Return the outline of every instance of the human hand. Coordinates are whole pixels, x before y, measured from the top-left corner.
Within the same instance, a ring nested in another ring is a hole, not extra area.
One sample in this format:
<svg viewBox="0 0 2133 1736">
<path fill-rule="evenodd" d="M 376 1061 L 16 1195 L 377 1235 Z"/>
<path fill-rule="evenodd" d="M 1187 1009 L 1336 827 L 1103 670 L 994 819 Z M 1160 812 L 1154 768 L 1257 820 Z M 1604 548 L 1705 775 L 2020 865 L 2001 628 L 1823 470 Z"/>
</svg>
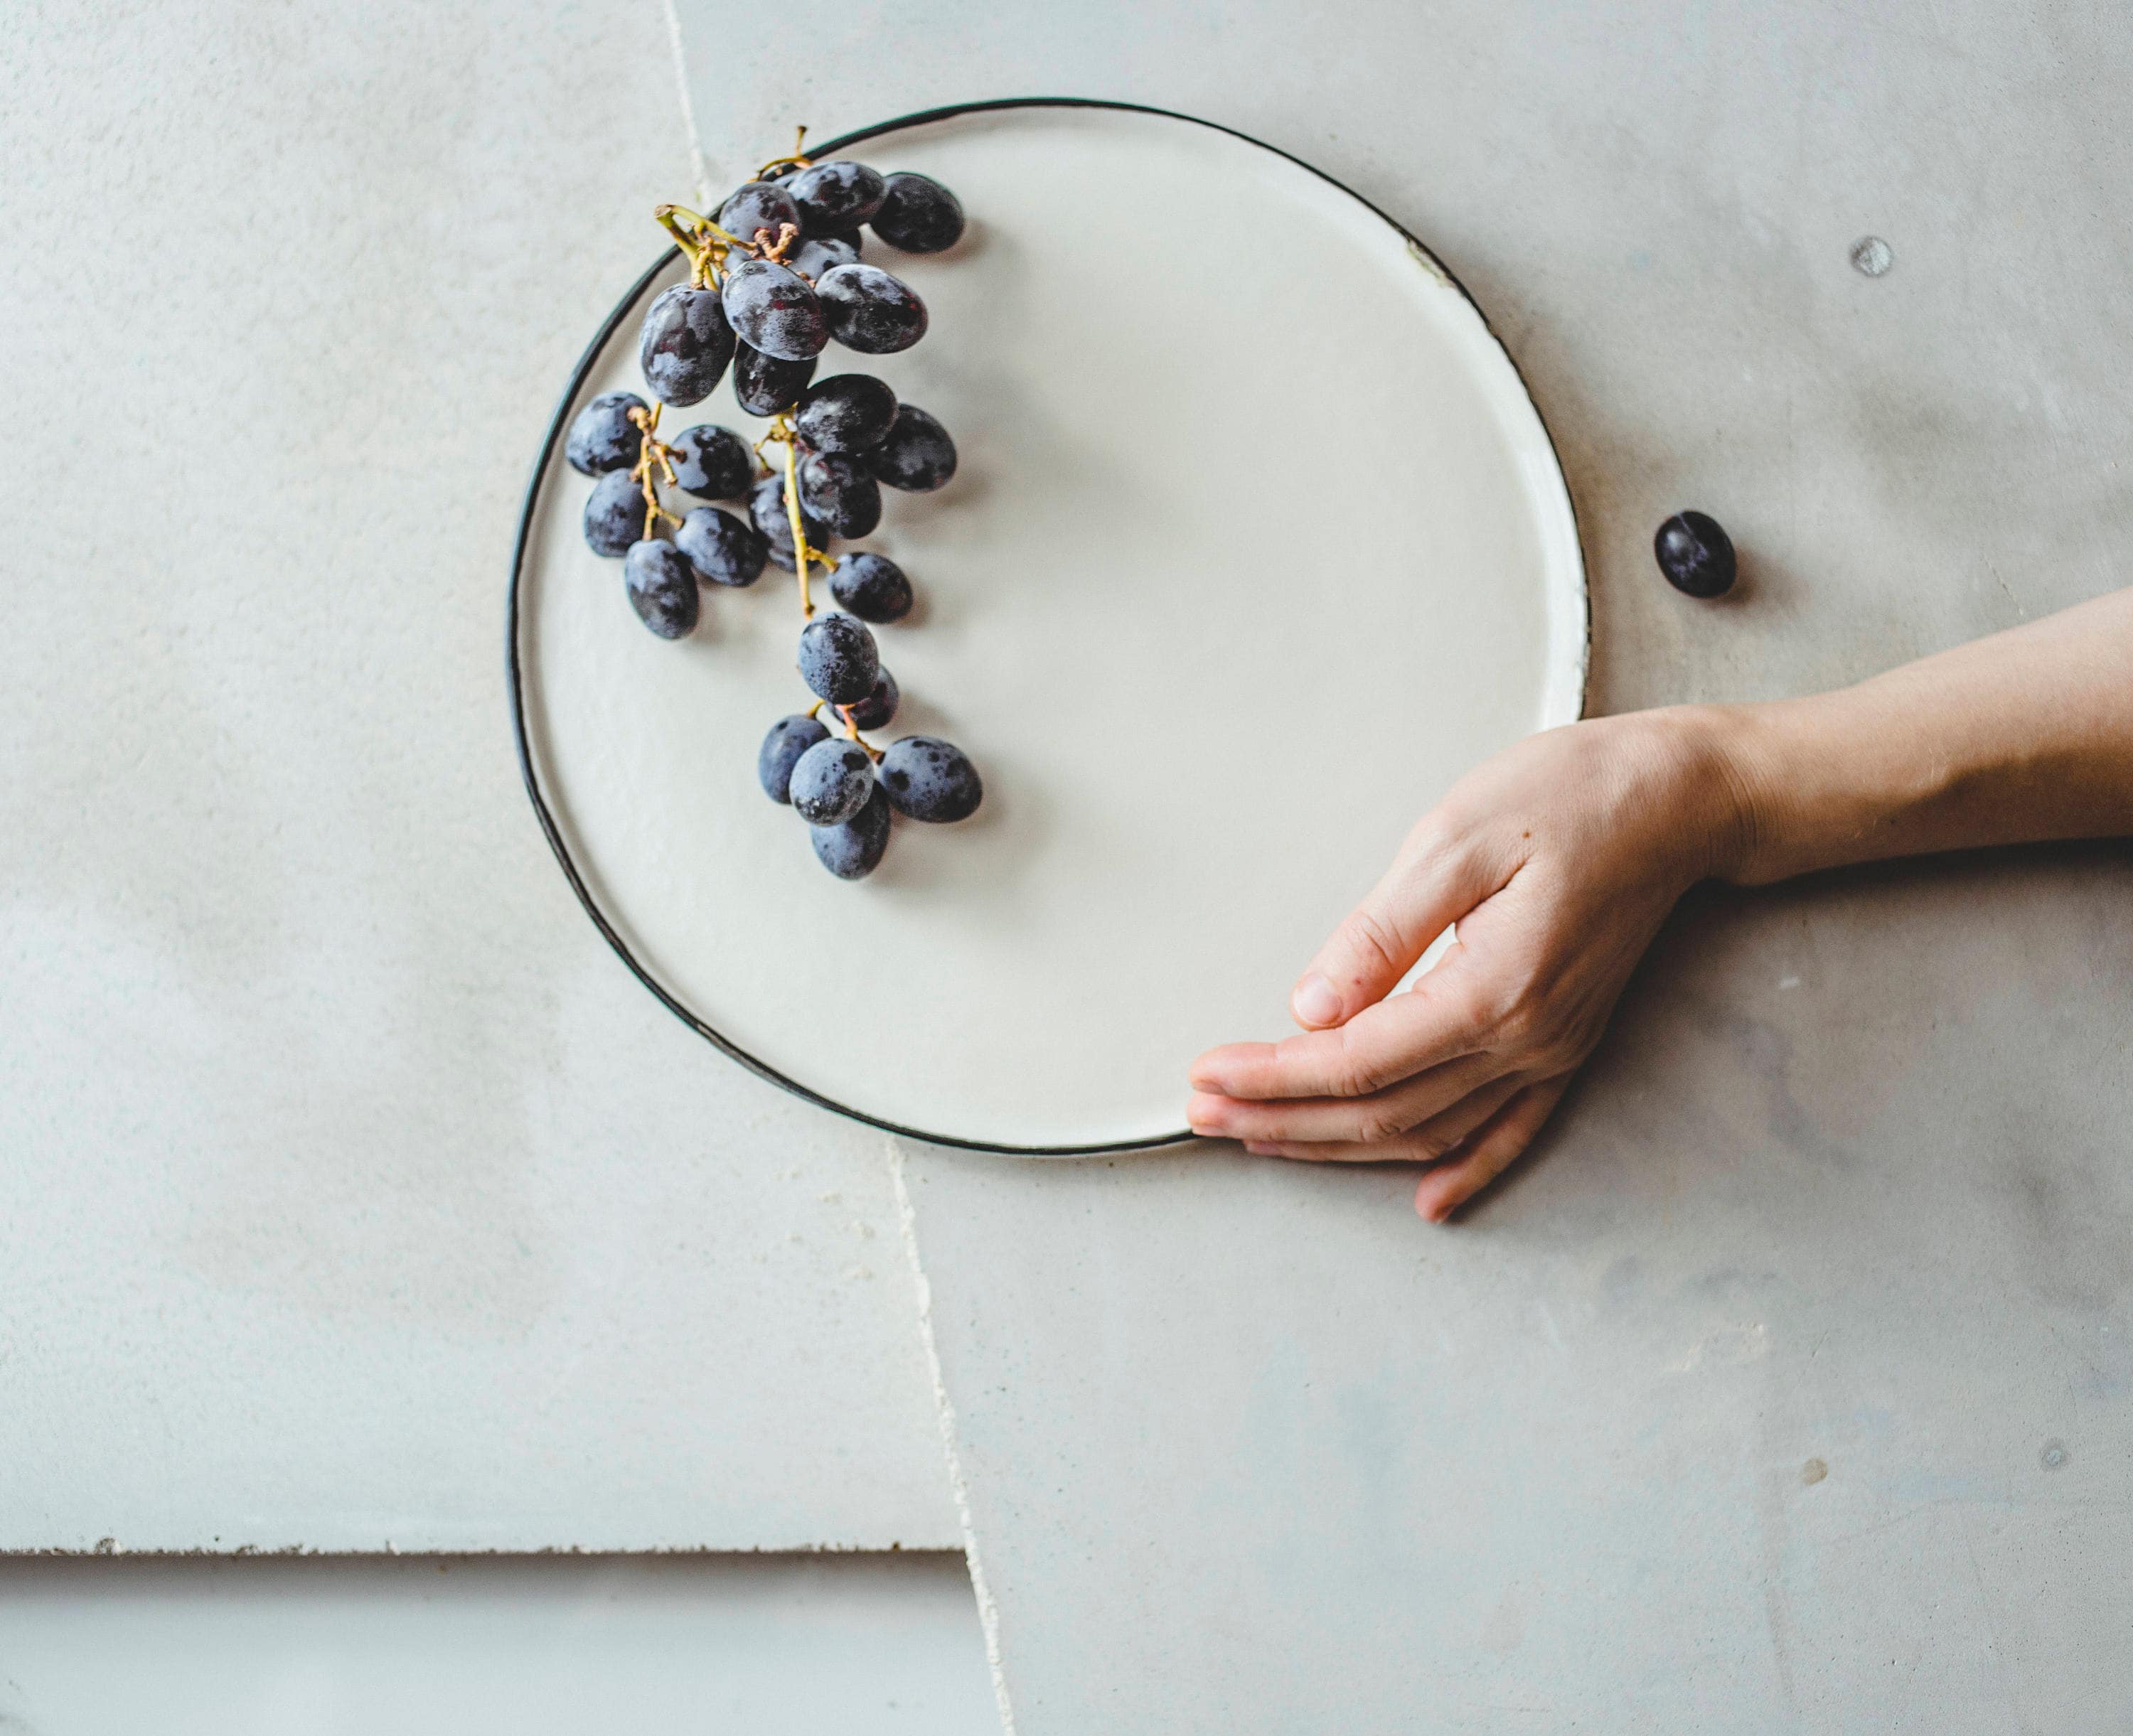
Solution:
<svg viewBox="0 0 2133 1736">
<path fill-rule="evenodd" d="M 1307 1035 L 1212 1049 L 1193 1064 L 1188 1122 L 1196 1133 L 1240 1139 L 1254 1153 L 1311 1160 L 1429 1162 L 1414 1196 L 1418 1213 L 1440 1222 L 1499 1174 L 1531 1142 L 1594 1046 L 1635 965 L 1682 892 L 1739 857 L 1748 822 L 1739 778 L 1723 749 L 1722 713 L 1683 707 L 1575 724 L 1521 741 L 1471 772 L 1414 828 L 1385 877 L 1330 938 L 1294 988 L 1291 1009 Z M 1434 940 L 1456 922 L 1455 941 L 1407 993 L 1390 993 Z"/>
</svg>

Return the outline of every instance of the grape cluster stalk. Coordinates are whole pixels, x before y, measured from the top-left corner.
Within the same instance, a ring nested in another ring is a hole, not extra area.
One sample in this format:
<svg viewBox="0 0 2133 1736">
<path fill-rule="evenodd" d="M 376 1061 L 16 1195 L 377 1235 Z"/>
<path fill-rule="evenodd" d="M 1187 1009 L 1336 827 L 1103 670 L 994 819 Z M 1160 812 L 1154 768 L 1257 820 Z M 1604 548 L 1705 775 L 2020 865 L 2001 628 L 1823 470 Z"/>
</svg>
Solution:
<svg viewBox="0 0 2133 1736">
<path fill-rule="evenodd" d="M 683 521 L 662 504 L 654 480 L 655 469 L 663 476 L 669 487 L 679 488 L 672 462 L 673 450 L 657 439 L 657 425 L 663 405 L 655 402 L 648 409 L 640 405 L 628 408 L 626 418 L 641 430 L 640 454 L 630 474 L 639 484 L 645 507 L 642 540 L 651 540 L 662 519 L 678 528 Z"/>
<path fill-rule="evenodd" d="M 667 203 L 652 214 L 687 261 L 688 277 L 655 296 L 643 322 L 638 356 L 651 402 L 627 391 L 595 397 L 571 422 L 565 455 L 595 483 L 584 509 L 585 535 L 595 553 L 622 559 L 625 593 L 639 620 L 660 638 L 682 639 L 699 623 L 703 588 L 752 586 L 768 563 L 794 571 L 802 625 L 796 661 L 812 703 L 773 724 L 758 752 L 758 777 L 766 793 L 807 821 L 816 856 L 838 878 L 863 878 L 883 859 L 895 816 L 938 824 L 965 820 L 982 802 L 982 781 L 967 754 L 941 738 L 912 734 L 877 748 L 862 732 L 887 728 L 902 698 L 871 629 L 903 620 L 914 597 L 900 565 L 871 549 L 831 553 L 831 538 L 868 536 L 884 515 L 883 489 L 925 493 L 946 485 L 959 464 L 954 440 L 939 421 L 873 376 L 854 372 L 816 379 L 818 359 L 831 341 L 864 354 L 897 353 L 927 335 L 931 315 L 902 279 L 862 258 L 863 228 L 900 252 L 939 253 L 960 239 L 965 220 L 954 194 L 927 176 L 806 156 L 804 127 L 792 155 L 771 160 L 710 215 Z M 736 405 L 768 426 L 752 443 L 729 427 L 704 423 L 662 438 L 662 411 L 701 402 L 729 372 Z M 712 503 L 677 512 L 662 498 L 661 487 L 707 502 L 744 503 L 746 516 Z M 811 584 L 819 570 L 840 607 L 818 613 Z M 825 709 L 844 729 L 839 738 L 821 722 Z"/>
<path fill-rule="evenodd" d="M 787 415 L 773 417 L 769 430 L 755 445 L 759 458 L 764 445 L 782 445 L 787 516 L 795 549 L 795 566 L 798 599 L 803 625 L 816 613 L 809 589 L 810 565 L 821 565 L 826 572 L 834 570 L 837 563 L 832 555 L 811 546 L 798 503 L 797 461 L 801 444 Z M 866 742 L 858 726 L 853 708 L 817 698 L 802 715 L 816 719 L 827 706 L 845 726 L 848 739 L 856 743 L 874 764 L 884 758 L 882 752 Z"/>
</svg>

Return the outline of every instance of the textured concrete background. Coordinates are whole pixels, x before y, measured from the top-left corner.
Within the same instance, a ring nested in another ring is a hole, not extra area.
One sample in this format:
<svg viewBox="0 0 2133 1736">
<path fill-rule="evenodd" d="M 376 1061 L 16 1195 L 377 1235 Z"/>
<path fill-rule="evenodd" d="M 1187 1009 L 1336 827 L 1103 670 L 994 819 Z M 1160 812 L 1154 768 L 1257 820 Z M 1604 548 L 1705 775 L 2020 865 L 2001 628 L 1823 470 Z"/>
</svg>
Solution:
<svg viewBox="0 0 2133 1736">
<path fill-rule="evenodd" d="M 1537 1158 L 1451 1234 L 1412 1219 L 1410 1176 L 1279 1168 L 1228 1152 L 1030 1168 L 915 1151 L 908 1168 L 959 1453 L 1020 1731 L 2120 1729 L 2133 1702 L 2133 1610 L 2118 1564 L 2133 1551 L 2133 1185 L 2126 1125 L 2133 861 L 2111 846 L 1875 871 L 1755 897 L 1700 896 L 1672 926 Z M 1235 5 L 976 8 L 908 3 L 853 11 L 849 32 L 741 7 L 681 7 L 707 155 L 721 159 L 789 111 L 827 129 L 923 103 L 1022 90 L 1130 97 L 1235 124 L 1325 167 L 1417 229 L 1472 289 L 1517 356 L 1560 443 L 1593 568 L 1596 709 L 1802 691 L 1841 681 L 2126 582 L 2133 322 L 2122 288 L 2133 225 L 2126 136 L 2133 39 L 2121 13 L 2067 6 Z M 1659 520 L 1690 503 L 1719 515 L 1746 555 L 1738 594 L 1700 608 L 1659 583 L 1648 551 Z M 1887 239 L 1894 268 L 1869 279 L 1847 257 L 1863 235 Z"/>
<path fill-rule="evenodd" d="M 731 1731 L 764 1736 L 978 1736 L 997 1727 L 963 1564 L 953 1553 L 643 1558 L 21 1559 L 0 1563 L 0 1728 L 17 1736 L 575 1736 L 595 1731 Z"/>
<path fill-rule="evenodd" d="M 643 243 L 639 209 L 688 173 L 661 18 L 639 7 L 592 12 L 143 14 L 28 9 L 5 61 L 9 548 L 0 791 L 5 950 L 5 1541 L 413 1540 L 878 1541 L 951 1533 L 891 1262 L 877 1147 L 789 1106 L 689 1041 L 600 954 L 519 810 L 497 669 L 498 558 L 551 391 Z M 956 1439 L 1020 1730 L 2120 1729 L 2127 1704 L 2133 1488 L 2126 1093 L 2129 859 L 2111 846 L 1848 874 L 1759 897 L 1699 896 L 1668 933 L 1536 1160 L 1449 1235 L 1412 1221 L 1404 1176 L 1299 1171 L 1224 1152 L 1039 1168 L 917 1151 L 907 1166 Z M 1561 445 L 1594 571 L 1596 707 L 1808 690 L 2121 583 L 2128 539 L 2127 28 L 2107 8 L 1852 6 L 957 6 L 904 1 L 828 9 L 678 6 L 698 142 L 722 181 L 804 119 L 824 133 L 933 102 L 1025 91 L 1130 97 L 1238 125 L 1336 174 L 1428 238 L 1505 334 Z M 1692 503 L 1726 520 L 1747 555 L 1739 595 L 1698 608 L 1656 583 L 1650 529 Z M 1846 257 L 1871 233 L 1895 252 L 1875 280 Z"/>
<path fill-rule="evenodd" d="M 648 1 L 628 7 L 17 7 L 0 67 L 0 366 L 15 409 L 0 430 L 6 626 L 0 637 L 0 1548 L 455 1548 L 958 1545 L 877 1140 L 802 1107 L 726 1063 L 638 990 L 582 918 L 531 817 L 514 762 L 503 680 L 503 594 L 520 497 L 556 397 L 587 337 L 657 244 L 648 208 L 690 186 L 690 155 L 665 17 Z"/>
</svg>

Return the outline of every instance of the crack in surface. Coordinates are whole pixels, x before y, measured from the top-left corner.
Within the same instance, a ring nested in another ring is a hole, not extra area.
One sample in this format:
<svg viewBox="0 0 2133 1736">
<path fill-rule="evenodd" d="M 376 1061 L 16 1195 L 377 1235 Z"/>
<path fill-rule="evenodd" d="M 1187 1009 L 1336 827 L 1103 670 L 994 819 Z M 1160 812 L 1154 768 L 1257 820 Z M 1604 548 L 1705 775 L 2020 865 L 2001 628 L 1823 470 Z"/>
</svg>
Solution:
<svg viewBox="0 0 2133 1736">
<path fill-rule="evenodd" d="M 708 209 L 714 198 L 710 174 L 694 110 L 681 25 L 675 0 L 659 0 L 671 45 L 681 116 L 689 146 L 698 207 Z"/>
<path fill-rule="evenodd" d="M 977 1606 L 1003 1736 L 1015 1736 L 1014 1718 L 1002 1664 L 998 1609 L 985 1575 L 956 1439 L 955 1411 L 945 1383 L 932 1324 L 930 1283 L 925 1275 L 917 1242 L 915 1214 L 906 1179 L 904 1151 L 901 1142 L 893 1135 L 884 1135 L 899 1227 L 912 1280 L 919 1331 L 932 1383 L 951 1495 L 964 1537 L 965 1562 Z"/>
</svg>

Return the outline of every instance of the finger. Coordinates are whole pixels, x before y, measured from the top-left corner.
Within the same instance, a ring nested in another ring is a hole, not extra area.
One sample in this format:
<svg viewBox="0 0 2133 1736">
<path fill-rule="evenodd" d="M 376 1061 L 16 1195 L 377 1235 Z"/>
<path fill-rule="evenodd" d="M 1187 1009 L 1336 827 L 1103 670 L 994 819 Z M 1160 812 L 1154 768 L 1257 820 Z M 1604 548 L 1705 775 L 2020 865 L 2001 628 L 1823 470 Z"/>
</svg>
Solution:
<svg viewBox="0 0 2133 1736">
<path fill-rule="evenodd" d="M 1327 940 L 1294 988 L 1290 1005 L 1297 1022 L 1308 1031 L 1336 1027 L 1389 994 L 1436 938 L 1498 887 L 1485 883 L 1471 853 L 1452 851 L 1431 842 L 1426 820 L 1384 876 Z"/>
<path fill-rule="evenodd" d="M 1410 991 L 1366 1007 L 1341 1027 L 1264 1043 L 1230 1045 L 1206 1052 L 1192 1067 L 1191 1082 L 1197 1090 L 1233 1099 L 1359 1097 L 1385 1088 L 1427 1069 L 1481 1048 L 1482 1024 L 1470 985 L 1471 966 L 1456 949 Z"/>
<path fill-rule="evenodd" d="M 1414 1201 L 1418 1214 L 1439 1224 L 1500 1175 L 1526 1149 L 1547 1121 L 1569 1083 L 1569 1075 L 1530 1086 L 1510 1100 L 1491 1121 L 1480 1129 L 1453 1160 L 1431 1170 L 1418 1183 Z"/>
<path fill-rule="evenodd" d="M 1289 1137 L 1246 1137 L 1245 1149 L 1254 1154 L 1317 1161 L 1431 1163 L 1441 1158 L 1524 1087 L 1523 1077 L 1514 1075 L 1492 1080 L 1470 1093 L 1452 1108 L 1398 1135 L 1370 1140 L 1307 1139 Z"/>
<path fill-rule="evenodd" d="M 1187 1121 L 1193 1132 L 1206 1137 L 1311 1142 L 1379 1142 L 1398 1137 L 1464 1100 L 1503 1074 L 1503 1064 L 1496 1056 L 1477 1053 L 1428 1069 L 1385 1089 L 1365 1096 L 1252 1100 L 1204 1093 L 1195 1095 L 1187 1104 Z"/>
<path fill-rule="evenodd" d="M 1513 1072 L 1492 1080 L 1411 1131 L 1425 1147 L 1432 1147 L 1436 1159 L 1452 1154 L 1529 1084 L 1529 1075 Z"/>
<path fill-rule="evenodd" d="M 1405 1135 L 1394 1140 L 1375 1142 L 1333 1142 L 1244 1141 L 1244 1150 L 1254 1155 L 1311 1162 L 1354 1164 L 1424 1164 L 1432 1161 L 1432 1152 L 1416 1135 Z"/>
</svg>

